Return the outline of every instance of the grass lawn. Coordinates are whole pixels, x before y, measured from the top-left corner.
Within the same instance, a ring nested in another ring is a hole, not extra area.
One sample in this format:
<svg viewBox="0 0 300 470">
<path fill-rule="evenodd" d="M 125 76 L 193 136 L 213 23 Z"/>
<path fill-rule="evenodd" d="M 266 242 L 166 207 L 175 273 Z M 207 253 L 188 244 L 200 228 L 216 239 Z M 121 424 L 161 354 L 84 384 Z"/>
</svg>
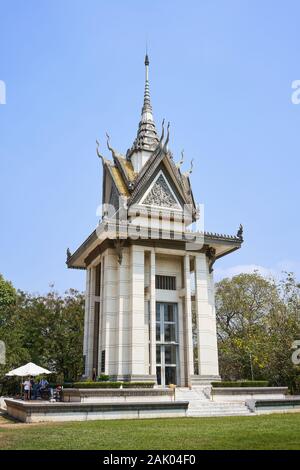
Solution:
<svg viewBox="0 0 300 470">
<path fill-rule="evenodd" d="M 109 421 L 98 421 L 46 424 L 23 424 L 0 425 L 0 449 L 106 449 L 111 450 L 140 449 L 144 450 L 151 449 L 161 450 L 176 449 L 180 450 L 209 449 L 300 449 L 300 413 L 290 413 L 248 417 L 177 418 L 171 419 L 123 420 Z"/>
</svg>

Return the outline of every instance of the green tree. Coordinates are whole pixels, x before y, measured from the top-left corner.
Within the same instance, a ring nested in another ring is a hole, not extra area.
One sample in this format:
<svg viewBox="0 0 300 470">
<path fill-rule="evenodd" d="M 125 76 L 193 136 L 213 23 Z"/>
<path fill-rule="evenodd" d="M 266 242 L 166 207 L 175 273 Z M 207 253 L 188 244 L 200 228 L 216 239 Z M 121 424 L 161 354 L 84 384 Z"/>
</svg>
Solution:
<svg viewBox="0 0 300 470">
<path fill-rule="evenodd" d="M 30 352 L 32 361 L 52 370 L 58 374 L 63 375 L 65 379 L 77 379 L 82 373 L 82 355 L 83 333 L 84 305 L 84 295 L 75 290 L 71 289 L 62 296 L 53 291 L 44 296 L 34 296 L 23 294 L 23 300 L 20 312 L 26 346 Z"/>
<path fill-rule="evenodd" d="M 299 334 L 300 289 L 293 275 L 288 273 L 282 281 L 278 283 L 271 279 L 266 279 L 257 273 L 250 274 L 241 274 L 230 279 L 224 279 L 216 285 L 216 307 L 220 368 L 221 376 L 225 379 L 267 379 L 274 384 L 289 384 L 292 388 L 298 371 L 291 361 L 291 347 L 293 342 Z"/>
<path fill-rule="evenodd" d="M 4 314 L 5 313 L 7 308 L 11 306 L 16 304 L 17 294 L 17 293 L 11 282 L 8 281 L 4 279 L 2 275 L 0 273 L 0 309 L 1 317 L 0 319 L 1 323 L 6 320 L 5 319 Z"/>
<path fill-rule="evenodd" d="M 29 294 L 15 289 L 12 284 L 0 276 L 0 338 L 6 345 L 6 364 L 0 364 L 0 377 L 3 377 L 8 370 L 15 368 L 29 361 L 50 369 L 61 375 L 66 379 L 76 379 L 82 374 L 83 360 L 82 355 L 84 308 L 84 295 L 76 290 L 71 289 L 62 296 L 52 290 L 44 296 Z"/>
<path fill-rule="evenodd" d="M 23 362 L 29 361 L 30 355 L 26 347 L 24 347 L 22 328 L 22 324 L 18 312 L 18 296 L 17 292 L 11 283 L 5 280 L 1 274 L 0 277 L 0 340 L 5 344 L 5 363 L 0 364 L 0 377 L 4 375 L 7 371 Z"/>
</svg>

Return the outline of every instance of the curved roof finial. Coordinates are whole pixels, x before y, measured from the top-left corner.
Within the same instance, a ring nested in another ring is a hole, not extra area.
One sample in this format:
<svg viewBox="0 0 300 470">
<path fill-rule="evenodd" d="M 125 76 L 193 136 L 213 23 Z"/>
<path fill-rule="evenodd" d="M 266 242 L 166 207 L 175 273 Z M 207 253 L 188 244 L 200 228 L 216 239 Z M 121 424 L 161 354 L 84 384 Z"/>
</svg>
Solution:
<svg viewBox="0 0 300 470">
<path fill-rule="evenodd" d="M 177 164 L 176 162 L 176 166 L 179 170 L 184 161 L 184 149 L 182 149 L 181 154 L 181 158 L 179 162 Z"/>
<path fill-rule="evenodd" d="M 100 145 L 97 139 L 96 140 L 96 151 L 97 155 L 102 161 L 103 162 L 104 162 L 104 158 L 103 155 L 100 154 L 99 147 Z"/>
<path fill-rule="evenodd" d="M 183 174 L 185 175 L 183 176 L 189 177 L 190 173 L 191 174 L 193 170 L 193 163 L 194 159 L 191 160 L 191 165 L 189 170 Z"/>
<path fill-rule="evenodd" d="M 168 149 L 169 136 L 170 134 L 169 130 L 170 128 L 170 122 L 168 122 L 167 127 L 167 135 L 166 140 L 164 144 L 163 149 L 166 153 Z"/>
<path fill-rule="evenodd" d="M 159 143 L 160 147 L 162 143 L 164 138 L 164 131 L 165 133 L 164 128 L 165 120 L 163 117 L 162 124 L 162 130 L 160 139 Z"/>
<path fill-rule="evenodd" d="M 110 146 L 110 137 L 108 133 L 106 131 L 107 145 L 108 148 L 111 152 L 112 150 L 112 148 Z"/>
<path fill-rule="evenodd" d="M 107 146 L 111 153 L 112 153 L 113 157 L 114 158 L 118 158 L 120 155 L 115 149 L 111 147 L 110 142 L 110 137 L 108 133 L 106 131 L 107 142 Z"/>
<path fill-rule="evenodd" d="M 70 250 L 68 247 L 66 251 L 67 261 L 66 261 L 67 263 L 70 259 L 72 255 Z"/>
<path fill-rule="evenodd" d="M 236 234 L 237 238 L 239 238 L 242 242 L 243 240 L 243 226 L 241 223 L 237 232 L 237 236 Z"/>
</svg>

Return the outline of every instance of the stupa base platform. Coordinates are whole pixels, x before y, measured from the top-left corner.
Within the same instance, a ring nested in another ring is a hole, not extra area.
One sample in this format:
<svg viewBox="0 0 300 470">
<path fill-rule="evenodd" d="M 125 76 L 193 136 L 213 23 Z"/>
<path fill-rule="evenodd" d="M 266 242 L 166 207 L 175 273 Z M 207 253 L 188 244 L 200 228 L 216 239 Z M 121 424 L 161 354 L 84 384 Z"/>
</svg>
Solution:
<svg viewBox="0 0 300 470">
<path fill-rule="evenodd" d="M 5 399 L 8 415 L 18 420 L 26 423 L 41 422 L 76 421 L 99 420 L 126 419 L 166 418 L 187 416 L 188 402 L 182 401 L 148 402 L 130 402 L 108 403 L 68 403 L 62 402 L 58 403 L 21 401 L 22 400 Z"/>
<path fill-rule="evenodd" d="M 81 388 L 69 388 L 63 390 L 63 402 L 99 403 L 131 402 L 149 402 L 174 401 L 175 399 L 174 389 L 156 388 L 125 388 L 121 389 L 101 388 L 93 388 L 89 389 Z"/>
</svg>

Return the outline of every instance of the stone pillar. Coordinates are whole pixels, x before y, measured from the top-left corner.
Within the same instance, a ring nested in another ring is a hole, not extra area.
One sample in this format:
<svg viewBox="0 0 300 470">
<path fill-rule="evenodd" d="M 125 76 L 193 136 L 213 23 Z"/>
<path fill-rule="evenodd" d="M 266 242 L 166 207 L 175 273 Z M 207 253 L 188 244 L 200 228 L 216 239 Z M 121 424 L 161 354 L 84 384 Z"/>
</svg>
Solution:
<svg viewBox="0 0 300 470">
<path fill-rule="evenodd" d="M 118 281 L 117 264 L 117 258 L 114 250 L 107 249 L 104 256 L 105 262 L 104 272 L 103 299 L 103 349 L 105 352 L 105 375 L 114 376 L 117 374 L 116 366 L 117 348 L 117 325 L 118 293 L 118 289 L 117 285 Z"/>
<path fill-rule="evenodd" d="M 178 385 L 182 387 L 186 385 L 186 367 L 185 365 L 186 357 L 185 350 L 186 352 L 185 343 L 185 333 L 184 310 L 185 312 L 184 303 L 184 296 L 178 303 L 178 330 L 179 352 L 179 359 L 178 363 L 179 371 L 179 381 Z"/>
<path fill-rule="evenodd" d="M 155 264 L 156 258 L 154 249 L 150 254 L 150 374 L 156 376 L 156 292 L 155 275 L 156 269 Z"/>
<path fill-rule="evenodd" d="M 191 384 L 191 378 L 194 373 L 193 348 L 192 325 L 192 312 L 191 297 L 190 264 L 190 257 L 187 253 L 184 258 L 184 268 L 185 302 L 185 331 L 186 365 L 186 369 L 187 385 L 190 386 Z"/>
<path fill-rule="evenodd" d="M 98 375 L 102 374 L 101 373 L 101 357 L 103 346 L 103 295 L 104 275 L 105 275 L 104 270 L 104 265 L 102 257 L 101 259 L 101 265 L 100 286 L 100 301 L 99 322 L 99 337 L 98 341 L 99 341 L 98 362 Z"/>
<path fill-rule="evenodd" d="M 85 305 L 84 326 L 84 333 L 83 350 L 83 354 L 85 357 L 85 367 L 84 376 L 88 376 L 88 347 L 89 325 L 89 317 L 90 291 L 90 272 L 91 274 L 90 268 L 87 268 L 86 273 L 86 280 L 85 301 Z"/>
<path fill-rule="evenodd" d="M 197 323 L 198 351 L 199 376 L 194 376 L 192 380 L 194 384 L 201 383 L 209 383 L 214 380 L 219 380 L 218 359 L 216 321 L 213 280 L 212 273 L 209 273 L 209 269 L 207 259 L 205 253 L 195 255 L 195 304 Z"/>
<path fill-rule="evenodd" d="M 133 245 L 131 248 L 131 356 L 131 369 L 130 380 L 135 381 L 154 380 L 154 377 L 145 373 L 145 314 L 144 310 L 145 306 L 144 297 L 144 250 L 142 247 Z"/>
<path fill-rule="evenodd" d="M 117 336 L 116 340 L 117 352 L 116 356 L 117 362 L 117 380 L 123 380 L 124 370 L 123 362 L 125 358 L 124 357 L 123 335 L 124 335 L 123 327 L 124 323 L 124 315 L 126 315 L 126 298 L 128 295 L 127 274 L 127 265 L 126 267 L 124 258 L 121 263 L 118 263 L 118 302 L 117 309 L 118 307 L 117 318 L 117 330 L 116 334 Z"/>
<path fill-rule="evenodd" d="M 93 339 L 94 331 L 94 309 L 95 305 L 94 298 L 95 276 L 95 268 L 91 266 L 90 271 L 89 279 L 88 300 L 88 308 L 89 312 L 88 316 L 87 337 L 87 345 L 86 368 L 86 375 L 90 377 L 92 376 L 93 362 L 93 349 L 94 343 Z"/>
<path fill-rule="evenodd" d="M 102 271 L 101 292 L 101 296 L 100 303 L 101 301 L 100 320 L 100 329 L 99 333 L 100 337 L 99 360 L 98 368 L 99 370 L 99 374 L 105 374 L 105 370 L 102 370 L 102 351 L 105 350 L 106 342 L 106 325 L 107 295 L 107 291 L 106 268 L 106 264 L 107 260 L 104 253 L 101 258 Z"/>
</svg>

